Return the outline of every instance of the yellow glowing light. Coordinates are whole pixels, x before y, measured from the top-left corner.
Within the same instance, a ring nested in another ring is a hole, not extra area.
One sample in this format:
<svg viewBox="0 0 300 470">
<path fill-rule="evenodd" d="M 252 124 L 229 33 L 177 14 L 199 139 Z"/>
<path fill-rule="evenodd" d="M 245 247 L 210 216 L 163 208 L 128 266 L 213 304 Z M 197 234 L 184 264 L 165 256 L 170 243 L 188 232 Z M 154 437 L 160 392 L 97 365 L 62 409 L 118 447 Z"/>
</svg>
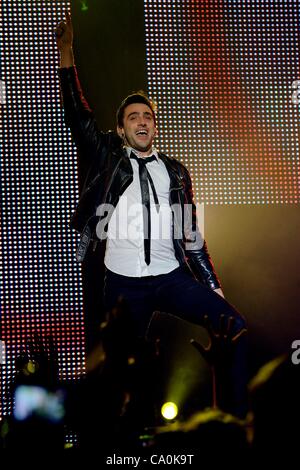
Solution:
<svg viewBox="0 0 300 470">
<path fill-rule="evenodd" d="M 161 409 L 161 413 L 164 418 L 168 420 L 172 420 L 173 419 L 177 416 L 178 412 L 178 408 L 176 404 L 172 402 L 166 402 L 168 403 L 164 403 Z"/>
</svg>

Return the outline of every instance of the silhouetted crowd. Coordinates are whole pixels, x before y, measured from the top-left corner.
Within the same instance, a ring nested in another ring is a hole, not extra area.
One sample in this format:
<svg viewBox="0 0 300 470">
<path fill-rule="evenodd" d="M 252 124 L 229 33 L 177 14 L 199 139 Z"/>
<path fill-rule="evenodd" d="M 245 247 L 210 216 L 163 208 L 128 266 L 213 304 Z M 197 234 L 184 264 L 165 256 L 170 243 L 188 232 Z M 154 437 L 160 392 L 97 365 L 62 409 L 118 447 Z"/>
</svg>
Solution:
<svg viewBox="0 0 300 470">
<path fill-rule="evenodd" d="M 157 405 L 160 400 L 159 376 L 160 360 L 159 342 L 134 338 L 126 313 L 126 306 L 120 303 L 100 326 L 99 333 L 99 344 L 87 358 L 85 376 L 73 383 L 60 381 L 57 355 L 50 337 L 43 342 L 38 338 L 28 346 L 28 350 L 20 353 L 16 361 L 16 373 L 10 391 L 13 408 L 13 415 L 4 417 L 1 427 L 1 449 L 25 449 L 33 444 L 42 450 L 59 450 L 71 448 L 94 451 L 105 460 L 110 455 L 143 455 L 147 461 L 147 455 L 193 455 L 193 463 L 198 465 L 206 459 L 211 463 L 219 463 L 237 465 L 242 457 L 244 464 L 238 468 L 244 468 L 246 464 L 285 458 L 286 462 L 297 454 L 300 391 L 299 370 L 291 361 L 289 355 L 279 357 L 264 366 L 249 384 L 249 413 L 244 421 L 216 407 L 199 411 L 184 421 L 179 420 L 169 424 L 163 424 Z M 209 354 L 198 344 L 194 345 L 208 360 L 218 362 L 218 345 L 212 340 Z M 66 445 L 66 431 L 70 431 L 74 438 L 73 446 Z M 222 394 L 222 381 L 219 381 L 219 393 Z"/>
</svg>

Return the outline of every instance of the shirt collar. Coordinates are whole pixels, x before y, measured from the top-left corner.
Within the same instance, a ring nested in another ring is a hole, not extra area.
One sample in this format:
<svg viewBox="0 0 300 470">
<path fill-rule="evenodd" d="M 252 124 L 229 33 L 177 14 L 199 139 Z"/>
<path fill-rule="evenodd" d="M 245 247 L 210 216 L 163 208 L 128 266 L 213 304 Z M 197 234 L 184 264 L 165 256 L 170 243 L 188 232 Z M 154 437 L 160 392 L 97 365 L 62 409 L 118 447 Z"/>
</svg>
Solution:
<svg viewBox="0 0 300 470">
<path fill-rule="evenodd" d="M 144 158 L 139 155 L 138 151 L 129 146 L 124 146 L 124 147 L 126 150 L 128 158 L 130 157 L 131 152 L 132 152 L 139 158 Z M 152 154 L 151 152 L 149 156 L 150 156 L 154 155 L 158 162 L 159 156 L 158 158 L 158 153 L 157 149 L 153 146 L 152 149 Z"/>
</svg>

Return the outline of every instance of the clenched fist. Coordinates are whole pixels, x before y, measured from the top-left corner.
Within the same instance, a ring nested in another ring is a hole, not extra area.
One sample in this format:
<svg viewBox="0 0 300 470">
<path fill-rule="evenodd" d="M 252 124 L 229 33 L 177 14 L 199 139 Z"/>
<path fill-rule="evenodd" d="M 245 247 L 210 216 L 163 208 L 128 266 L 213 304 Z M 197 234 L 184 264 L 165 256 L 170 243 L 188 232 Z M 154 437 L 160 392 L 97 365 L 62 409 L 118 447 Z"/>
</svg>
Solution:
<svg viewBox="0 0 300 470">
<path fill-rule="evenodd" d="M 61 61 L 60 66 L 63 67 L 69 67 L 74 65 L 74 59 L 72 50 L 73 40 L 73 28 L 70 14 L 66 10 L 65 15 L 65 21 L 60 22 L 55 30 L 56 40 L 57 46 L 60 52 L 61 57 Z"/>
<path fill-rule="evenodd" d="M 59 50 L 62 52 L 63 50 L 67 48 L 71 48 L 73 43 L 73 28 L 70 14 L 66 10 L 65 15 L 65 21 L 61 21 L 57 27 L 55 31 L 57 45 Z"/>
</svg>

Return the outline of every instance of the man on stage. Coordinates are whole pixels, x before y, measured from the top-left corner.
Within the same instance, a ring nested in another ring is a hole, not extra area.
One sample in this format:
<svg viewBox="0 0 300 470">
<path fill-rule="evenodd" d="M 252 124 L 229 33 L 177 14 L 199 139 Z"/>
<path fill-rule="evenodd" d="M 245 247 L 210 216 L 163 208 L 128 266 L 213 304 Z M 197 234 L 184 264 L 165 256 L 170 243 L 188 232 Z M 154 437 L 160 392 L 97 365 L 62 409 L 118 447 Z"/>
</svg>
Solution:
<svg viewBox="0 0 300 470">
<path fill-rule="evenodd" d="M 91 241 L 105 241 L 106 247 L 104 263 L 106 268 L 104 296 L 106 310 L 111 310 L 121 296 L 126 303 L 137 337 L 144 336 L 153 311 L 158 310 L 170 313 L 198 325 L 204 325 L 204 318 L 208 317 L 213 330 L 218 331 L 221 317 L 227 322 L 227 329 L 234 351 L 232 355 L 231 376 L 227 380 L 233 380 L 233 401 L 226 409 L 240 416 L 246 416 L 246 391 L 244 347 L 245 320 L 225 299 L 205 243 L 199 232 L 190 176 L 186 168 L 178 161 L 163 154 L 154 147 L 154 141 L 157 131 L 155 108 L 151 100 L 142 92 L 133 93 L 125 98 L 118 109 L 116 132 L 100 132 L 82 92 L 78 79 L 72 50 L 73 30 L 70 15 L 66 12 L 66 20 L 59 24 L 56 31 L 57 42 L 61 59 L 59 73 L 65 113 L 66 124 L 70 128 L 80 156 L 89 164 L 89 170 L 76 211 L 72 219 L 72 226 L 82 234 L 77 255 L 79 260 L 83 259 Z"/>
</svg>

